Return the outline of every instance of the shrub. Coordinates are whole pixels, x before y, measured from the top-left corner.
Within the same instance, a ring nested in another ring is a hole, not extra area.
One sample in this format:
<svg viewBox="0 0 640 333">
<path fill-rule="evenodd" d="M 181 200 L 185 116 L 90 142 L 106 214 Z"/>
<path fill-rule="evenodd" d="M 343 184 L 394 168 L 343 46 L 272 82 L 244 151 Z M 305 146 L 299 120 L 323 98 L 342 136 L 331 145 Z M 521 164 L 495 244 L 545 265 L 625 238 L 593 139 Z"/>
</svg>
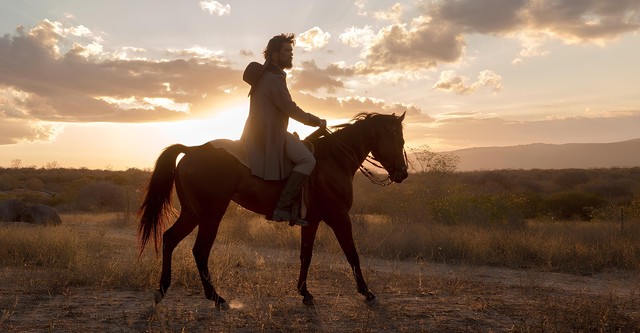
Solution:
<svg viewBox="0 0 640 333">
<path fill-rule="evenodd" d="M 597 194 L 574 191 L 570 191 L 568 192 L 562 192 L 551 195 L 541 203 L 543 214 L 555 219 L 568 220 L 578 217 L 584 221 L 588 221 L 592 219 L 594 210 L 601 208 L 608 202 Z"/>
<path fill-rule="evenodd" d="M 27 178 L 25 185 L 27 189 L 34 190 L 38 191 L 43 190 L 44 186 L 44 182 L 41 180 L 37 178 L 29 178 L 28 180 Z"/>
<path fill-rule="evenodd" d="M 76 200 L 76 204 L 79 209 L 85 211 L 101 212 L 116 211 L 122 211 L 126 205 L 126 194 L 124 189 L 120 186 L 108 182 L 100 181 L 101 182 L 90 183 L 81 188 L 78 193 Z"/>
<path fill-rule="evenodd" d="M 587 183 L 590 179 L 590 178 L 586 171 L 582 170 L 575 170 L 572 169 L 568 170 L 563 170 L 558 174 L 554 180 L 554 182 L 564 188 L 569 188 L 581 184 Z"/>
<path fill-rule="evenodd" d="M 6 174 L 0 174 L 0 191 L 5 191 L 13 189 L 15 185 L 15 181 L 10 175 L 5 173 Z"/>
</svg>

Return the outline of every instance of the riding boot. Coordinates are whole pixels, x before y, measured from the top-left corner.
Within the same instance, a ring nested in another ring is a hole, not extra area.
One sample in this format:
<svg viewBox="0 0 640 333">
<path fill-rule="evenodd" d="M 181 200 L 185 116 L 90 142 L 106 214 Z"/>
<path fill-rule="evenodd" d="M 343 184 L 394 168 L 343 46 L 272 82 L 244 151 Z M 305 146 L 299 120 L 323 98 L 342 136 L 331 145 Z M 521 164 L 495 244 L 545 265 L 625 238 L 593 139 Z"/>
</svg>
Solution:
<svg viewBox="0 0 640 333">
<path fill-rule="evenodd" d="M 308 222 L 299 218 L 297 212 L 293 212 L 294 204 L 296 204 L 297 199 L 301 198 L 301 193 L 302 187 L 309 176 L 295 171 L 293 171 L 289 177 L 285 186 L 282 191 L 276 207 L 272 216 L 272 220 L 280 222 L 284 221 L 293 223 L 300 226 L 307 226 Z"/>
</svg>

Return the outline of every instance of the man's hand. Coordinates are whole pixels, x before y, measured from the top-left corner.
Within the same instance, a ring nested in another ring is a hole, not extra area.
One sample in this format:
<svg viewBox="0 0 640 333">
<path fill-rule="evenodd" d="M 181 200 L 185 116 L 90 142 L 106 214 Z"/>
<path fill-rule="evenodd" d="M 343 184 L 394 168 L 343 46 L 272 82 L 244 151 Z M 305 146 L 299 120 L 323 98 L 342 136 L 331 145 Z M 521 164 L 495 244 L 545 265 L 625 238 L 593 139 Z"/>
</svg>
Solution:
<svg viewBox="0 0 640 333">
<path fill-rule="evenodd" d="M 320 119 L 320 122 L 319 127 L 322 128 L 326 128 L 327 124 L 326 120 L 324 119 Z"/>
</svg>

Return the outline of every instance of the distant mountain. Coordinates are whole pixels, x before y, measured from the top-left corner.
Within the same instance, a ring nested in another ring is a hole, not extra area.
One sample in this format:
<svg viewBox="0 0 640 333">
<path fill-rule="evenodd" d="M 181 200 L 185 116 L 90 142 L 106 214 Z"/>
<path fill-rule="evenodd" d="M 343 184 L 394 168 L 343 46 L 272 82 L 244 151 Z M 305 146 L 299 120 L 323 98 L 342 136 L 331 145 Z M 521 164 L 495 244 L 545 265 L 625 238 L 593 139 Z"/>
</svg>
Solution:
<svg viewBox="0 0 640 333">
<path fill-rule="evenodd" d="M 457 171 L 508 169 L 538 169 L 593 168 L 628 167 L 640 167 L 640 138 L 627 141 L 610 143 L 560 144 L 543 144 L 539 143 L 505 147 L 481 147 L 456 150 L 447 152 L 461 157 Z"/>
</svg>

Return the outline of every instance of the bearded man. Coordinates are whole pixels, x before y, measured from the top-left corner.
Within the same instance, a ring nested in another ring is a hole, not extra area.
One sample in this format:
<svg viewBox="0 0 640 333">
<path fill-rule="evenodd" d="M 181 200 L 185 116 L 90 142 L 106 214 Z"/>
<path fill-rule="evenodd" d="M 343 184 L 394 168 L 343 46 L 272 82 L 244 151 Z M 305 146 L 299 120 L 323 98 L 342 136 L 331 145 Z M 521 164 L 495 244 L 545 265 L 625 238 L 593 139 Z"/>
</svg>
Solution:
<svg viewBox="0 0 640 333">
<path fill-rule="evenodd" d="M 300 196 L 302 187 L 314 168 L 316 161 L 313 155 L 297 137 L 287 131 L 289 117 L 309 126 L 326 126 L 326 121 L 301 109 L 292 99 L 286 84 L 286 74 L 283 70 L 292 68 L 293 50 L 295 39 L 294 34 L 279 34 L 270 39 L 263 53 L 265 64 L 252 63 L 246 68 L 243 78 L 251 85 L 250 96 L 250 108 L 241 139 L 247 150 L 252 174 L 265 180 L 282 180 L 288 178 L 271 218 L 272 220 L 282 222 L 293 222 L 297 225 L 306 226 L 307 222 L 299 218 L 293 208 Z"/>
</svg>

